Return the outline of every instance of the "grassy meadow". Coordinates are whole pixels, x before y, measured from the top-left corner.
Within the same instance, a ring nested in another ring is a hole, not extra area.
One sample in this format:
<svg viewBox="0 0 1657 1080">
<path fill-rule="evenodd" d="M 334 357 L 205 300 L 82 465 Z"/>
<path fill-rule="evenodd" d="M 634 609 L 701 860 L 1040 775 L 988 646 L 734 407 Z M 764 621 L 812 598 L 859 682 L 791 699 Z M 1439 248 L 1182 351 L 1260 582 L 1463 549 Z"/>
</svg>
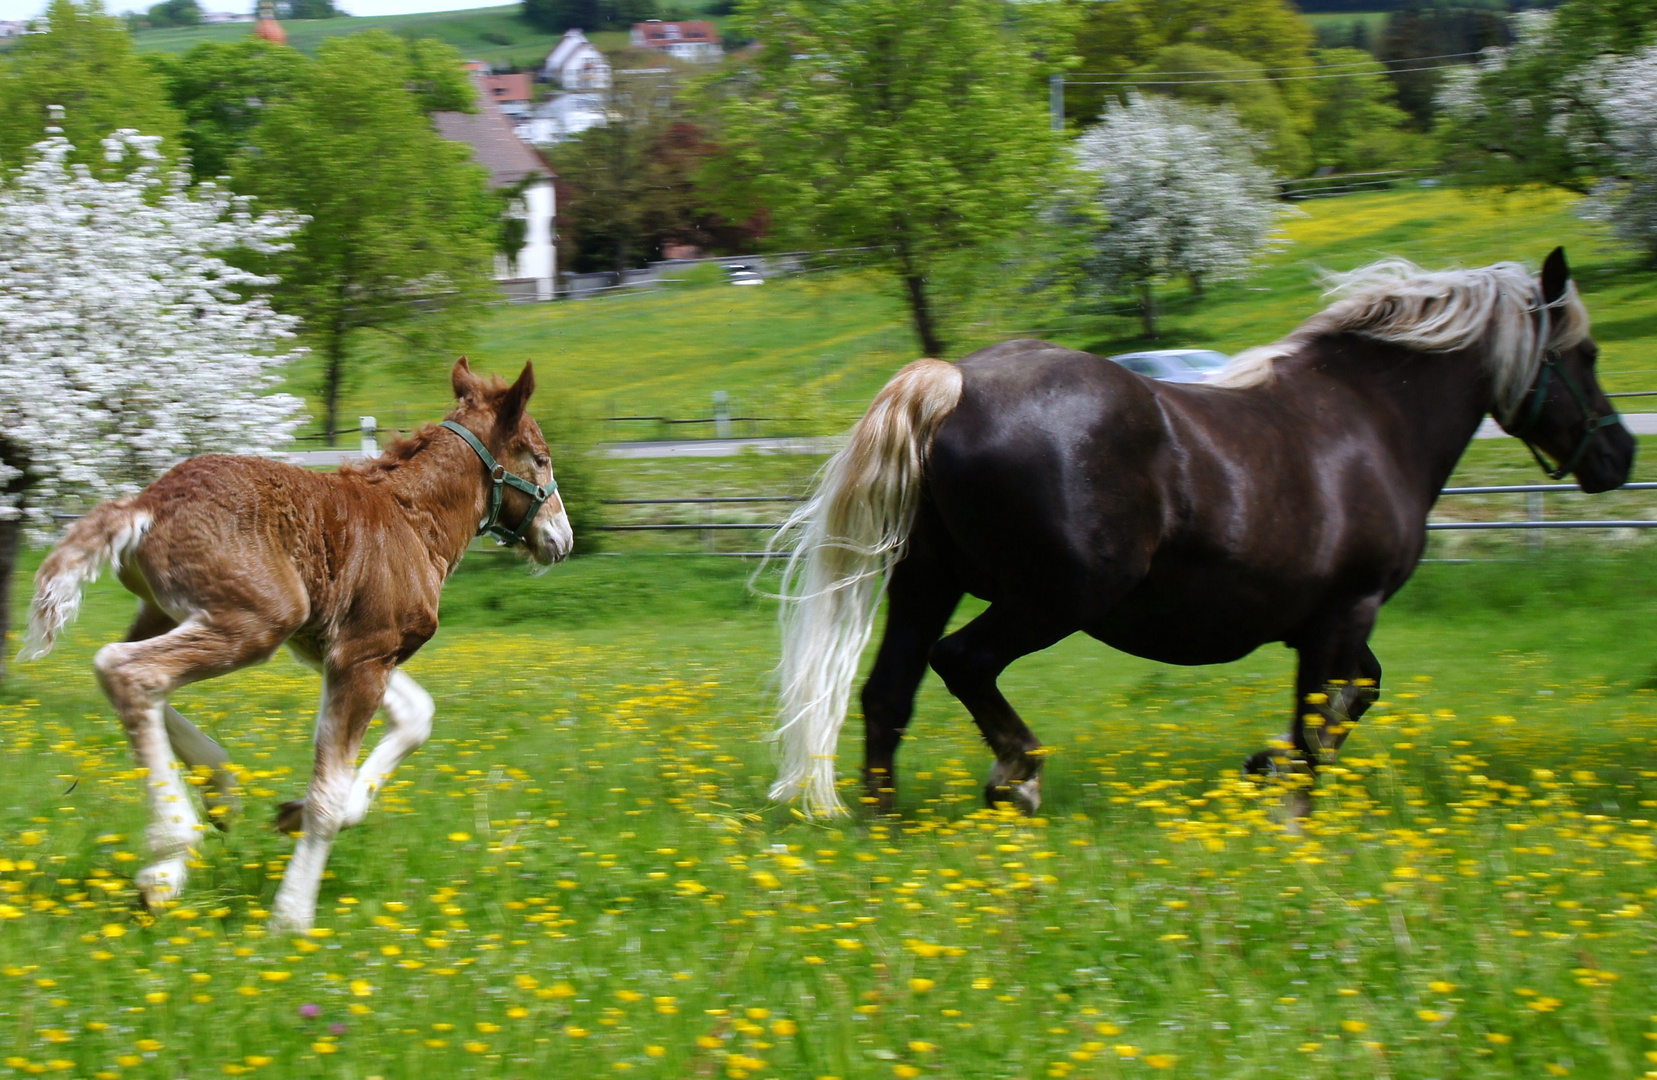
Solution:
<svg viewBox="0 0 1657 1080">
<path fill-rule="evenodd" d="M 712 393 L 725 390 L 737 414 L 782 418 L 761 428 L 766 435 L 844 430 L 893 371 L 918 353 L 896 285 L 872 273 L 843 272 L 771 279 L 758 288 L 732 288 L 710 267 L 652 291 L 553 304 L 501 305 L 483 321 L 470 351 L 477 366 L 514 374 L 527 359 L 535 361 L 542 416 L 662 415 L 681 418 L 710 416 Z M 1034 336 L 1106 354 L 1146 346 L 1205 346 L 1231 352 L 1276 339 L 1320 308 L 1318 270 L 1347 270 L 1384 255 L 1403 255 L 1433 268 L 1517 259 L 1536 265 L 1555 244 L 1564 244 L 1594 319 L 1605 385 L 1612 390 L 1657 390 L 1657 276 L 1639 268 L 1595 226 L 1573 214 L 1574 199 L 1559 192 L 1497 193 L 1435 187 L 1308 201 L 1283 223 L 1288 244 L 1247 281 L 1215 285 L 1201 302 L 1179 287 L 1164 291 L 1160 341 L 1141 339 L 1136 313 L 1076 315 L 1047 326 L 1021 324 L 1014 313 L 991 312 L 959 342 L 956 354 L 1009 337 Z M 448 357 L 368 367 L 342 397 L 341 416 L 374 415 L 384 424 L 403 426 L 441 414 L 448 400 Z M 662 432 L 637 423 L 615 431 L 617 437 L 654 437 Z M 314 384 L 313 368 L 300 366 L 292 387 L 303 394 Z"/>
<path fill-rule="evenodd" d="M 1275 823 L 1278 791 L 1240 778 L 1239 762 L 1285 726 L 1293 656 L 1274 646 L 1230 666 L 1174 669 L 1074 638 L 1012 666 L 1001 685 L 1050 747 L 1043 817 L 1022 819 L 980 807 L 988 757 L 963 709 L 929 677 L 900 760 L 900 814 L 813 822 L 769 802 L 767 674 L 774 660 L 774 612 L 746 560 L 685 557 L 686 544 L 644 542 L 532 576 L 511 556 L 481 549 L 450 580 L 438 636 L 406 666 L 438 702 L 435 737 L 398 772 L 365 823 L 337 844 L 311 936 L 271 934 L 267 912 L 292 842 L 267 828 L 276 804 L 303 791 L 318 680 L 289 658 L 179 692 L 174 704 L 231 749 L 245 802 L 229 833 L 204 833 L 184 899 L 163 913 L 141 910 L 130 877 L 145 862 L 142 781 L 90 672 L 91 653 L 123 630 L 132 602 L 108 579 L 89 589 L 81 620 L 48 659 L 11 668 L 0 701 L 0 1077 L 511 1077 L 540 1075 L 747 1078 L 1472 1078 L 1657 1076 L 1657 620 L 1657 572 L 1643 538 L 1552 534 L 1536 553 L 1519 537 L 1436 538 L 1433 561 L 1384 611 L 1373 644 L 1386 669 L 1382 698 L 1320 781 L 1311 825 L 1292 836 Z M 650 294 L 496 310 L 473 354 L 491 371 L 537 360 L 542 418 L 620 410 L 703 416 L 713 390 L 835 430 L 912 351 L 899 302 L 878 280 L 839 273 L 736 289 L 696 280 Z M 1550 195 L 1499 202 L 1431 190 L 1319 201 L 1288 226 L 1297 242 L 1252 282 L 1215 290 L 1203 306 L 1171 294 L 1166 343 L 1238 348 L 1279 335 L 1316 306 L 1312 267 L 1346 268 L 1385 252 L 1469 264 L 1570 246 L 1614 388 L 1657 388 L 1657 280 L 1634 271 Z M 745 457 L 604 464 L 605 493 L 629 497 L 801 491 L 816 459 Z M 365 376 L 346 408 L 418 421 L 443 410 L 447 365 Z M 1535 468 L 1517 443 L 1495 439 L 1470 448 L 1457 482 L 1531 481 Z M 1052 329 L 1064 342 L 1109 351 L 1135 343 L 1133 320 L 1104 314 Z M 1585 515 L 1649 516 L 1636 493 L 1578 501 Z M 848 783 L 862 750 L 854 720 L 840 752 Z M 1445 513 L 1514 513 L 1512 496 Z"/>
<path fill-rule="evenodd" d="M 484 60 L 497 67 L 535 68 L 542 63 L 563 35 L 546 32 L 523 19 L 518 4 L 504 6 L 419 14 L 282 21 L 292 47 L 312 54 L 327 38 L 376 28 L 409 38 L 435 38 L 454 46 L 467 58 Z M 243 23 L 138 30 L 133 35 L 134 45 L 140 52 L 180 52 L 207 41 L 221 42 L 237 40 L 251 33 L 252 25 Z M 587 35 L 600 49 L 610 53 L 629 47 L 627 30 L 594 32 Z M 694 11 L 704 5 L 695 0 L 679 5 Z"/>
</svg>

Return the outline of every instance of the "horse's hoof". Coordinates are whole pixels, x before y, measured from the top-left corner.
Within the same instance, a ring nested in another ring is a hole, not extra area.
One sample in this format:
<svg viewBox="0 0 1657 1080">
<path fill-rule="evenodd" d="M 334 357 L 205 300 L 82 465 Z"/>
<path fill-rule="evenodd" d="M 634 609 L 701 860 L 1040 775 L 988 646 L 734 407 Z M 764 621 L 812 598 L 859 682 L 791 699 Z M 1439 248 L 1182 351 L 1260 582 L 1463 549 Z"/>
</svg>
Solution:
<svg viewBox="0 0 1657 1080">
<path fill-rule="evenodd" d="M 1033 817 L 1038 812 L 1042 802 L 1039 777 L 1032 777 L 1026 780 L 1009 785 L 1008 790 L 1011 802 L 1024 816 Z"/>
<path fill-rule="evenodd" d="M 1275 771 L 1273 760 L 1274 751 L 1268 749 L 1257 752 L 1246 759 L 1243 765 L 1243 771 L 1246 776 L 1257 776 L 1266 775 Z"/>
<path fill-rule="evenodd" d="M 279 806 L 273 826 L 276 831 L 290 834 L 303 832 L 303 816 L 306 803 L 303 799 L 286 801 Z"/>
<path fill-rule="evenodd" d="M 1004 783 L 988 782 L 985 787 L 985 804 L 992 809 L 1001 804 L 1009 804 L 1025 816 L 1034 816 L 1041 806 L 1040 781 L 1039 777 L 1032 777 L 1023 781 Z"/>
<path fill-rule="evenodd" d="M 187 875 L 187 868 L 184 859 L 169 859 L 143 868 L 135 876 L 134 880 L 143 906 L 152 913 L 159 913 L 165 910 L 168 904 L 181 894 Z"/>
</svg>

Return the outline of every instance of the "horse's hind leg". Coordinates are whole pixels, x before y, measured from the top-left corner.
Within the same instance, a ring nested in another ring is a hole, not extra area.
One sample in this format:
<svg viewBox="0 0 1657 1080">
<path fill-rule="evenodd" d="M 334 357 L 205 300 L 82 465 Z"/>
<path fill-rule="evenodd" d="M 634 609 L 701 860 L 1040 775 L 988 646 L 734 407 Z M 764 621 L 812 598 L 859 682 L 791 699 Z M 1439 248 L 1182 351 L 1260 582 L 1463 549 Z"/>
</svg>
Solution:
<svg viewBox="0 0 1657 1080">
<path fill-rule="evenodd" d="M 134 877 L 146 904 L 159 907 L 179 894 L 187 876 L 186 860 L 202 828 L 176 764 L 166 725 L 166 698 L 182 685 L 224 673 L 268 657 L 285 635 L 278 631 L 232 628 L 193 618 L 164 633 L 105 646 L 93 659 L 100 685 L 121 718 L 150 795 L 151 822 L 146 835 L 155 861 Z"/>
<path fill-rule="evenodd" d="M 926 669 L 929 652 L 944 630 L 963 592 L 934 560 L 914 554 L 896 566 L 889 587 L 886 626 L 873 668 L 861 692 L 865 729 L 865 802 L 874 805 L 880 813 L 890 813 L 894 808 L 896 789 L 895 754 L 913 713 L 915 695 Z"/>
<path fill-rule="evenodd" d="M 999 690 L 996 680 L 1005 668 L 1021 657 L 1049 647 L 1079 629 L 1079 625 L 1059 622 L 1052 612 L 1043 614 L 997 602 L 966 626 L 934 645 L 930 662 L 951 692 L 967 707 L 997 759 L 986 783 L 985 795 L 988 802 L 1009 801 L 1026 814 L 1034 814 L 1040 805 L 1041 744 Z"/>
</svg>

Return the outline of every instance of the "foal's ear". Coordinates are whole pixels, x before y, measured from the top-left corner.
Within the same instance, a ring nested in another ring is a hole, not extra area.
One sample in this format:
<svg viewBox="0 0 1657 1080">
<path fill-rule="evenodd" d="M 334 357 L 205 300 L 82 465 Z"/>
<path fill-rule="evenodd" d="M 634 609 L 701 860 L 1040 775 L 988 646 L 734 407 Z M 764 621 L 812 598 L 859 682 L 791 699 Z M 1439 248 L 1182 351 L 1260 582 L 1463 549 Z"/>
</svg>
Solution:
<svg viewBox="0 0 1657 1080">
<path fill-rule="evenodd" d="M 1541 274 L 1541 282 L 1544 301 L 1551 304 L 1563 297 L 1570 278 L 1570 273 L 1563 247 L 1556 247 L 1547 257 L 1544 262 Z"/>
<path fill-rule="evenodd" d="M 482 383 L 472 371 L 467 356 L 461 356 L 454 365 L 451 375 L 451 382 L 454 395 L 458 401 L 466 402 L 476 398 Z"/>
<path fill-rule="evenodd" d="M 535 383 L 532 364 L 527 362 L 519 377 L 506 391 L 497 410 L 497 420 L 503 422 L 515 422 L 522 414 L 535 388 Z"/>
</svg>

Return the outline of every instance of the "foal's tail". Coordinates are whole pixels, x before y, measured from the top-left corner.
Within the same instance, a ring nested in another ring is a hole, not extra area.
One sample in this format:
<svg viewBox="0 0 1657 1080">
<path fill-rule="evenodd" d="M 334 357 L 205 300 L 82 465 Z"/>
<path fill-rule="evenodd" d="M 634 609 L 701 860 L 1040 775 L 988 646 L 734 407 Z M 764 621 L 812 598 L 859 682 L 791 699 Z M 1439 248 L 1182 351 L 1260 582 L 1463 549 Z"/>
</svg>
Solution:
<svg viewBox="0 0 1657 1080">
<path fill-rule="evenodd" d="M 961 399 L 962 376 L 954 364 L 923 358 L 903 368 L 881 391 L 853 431 L 848 445 L 826 463 L 815 495 L 788 519 L 771 546 L 790 548 L 782 588 L 782 652 L 779 668 L 779 725 L 773 737 L 780 743 L 780 772 L 770 792 L 772 799 L 789 800 L 801 795 L 807 814 L 837 815 L 846 811 L 835 789 L 835 752 L 860 658 L 871 635 L 878 603 L 912 529 L 919 503 L 926 456 L 936 430 Z"/>
<path fill-rule="evenodd" d="M 77 615 L 83 586 L 97 578 L 104 563 L 119 564 L 134 551 L 153 521 L 148 512 L 134 508 L 132 498 L 104 502 L 74 524 L 59 544 L 43 562 L 35 575 L 35 591 L 31 605 L 28 631 L 18 659 L 29 660 L 45 656 L 53 649 L 57 636 Z"/>
</svg>

